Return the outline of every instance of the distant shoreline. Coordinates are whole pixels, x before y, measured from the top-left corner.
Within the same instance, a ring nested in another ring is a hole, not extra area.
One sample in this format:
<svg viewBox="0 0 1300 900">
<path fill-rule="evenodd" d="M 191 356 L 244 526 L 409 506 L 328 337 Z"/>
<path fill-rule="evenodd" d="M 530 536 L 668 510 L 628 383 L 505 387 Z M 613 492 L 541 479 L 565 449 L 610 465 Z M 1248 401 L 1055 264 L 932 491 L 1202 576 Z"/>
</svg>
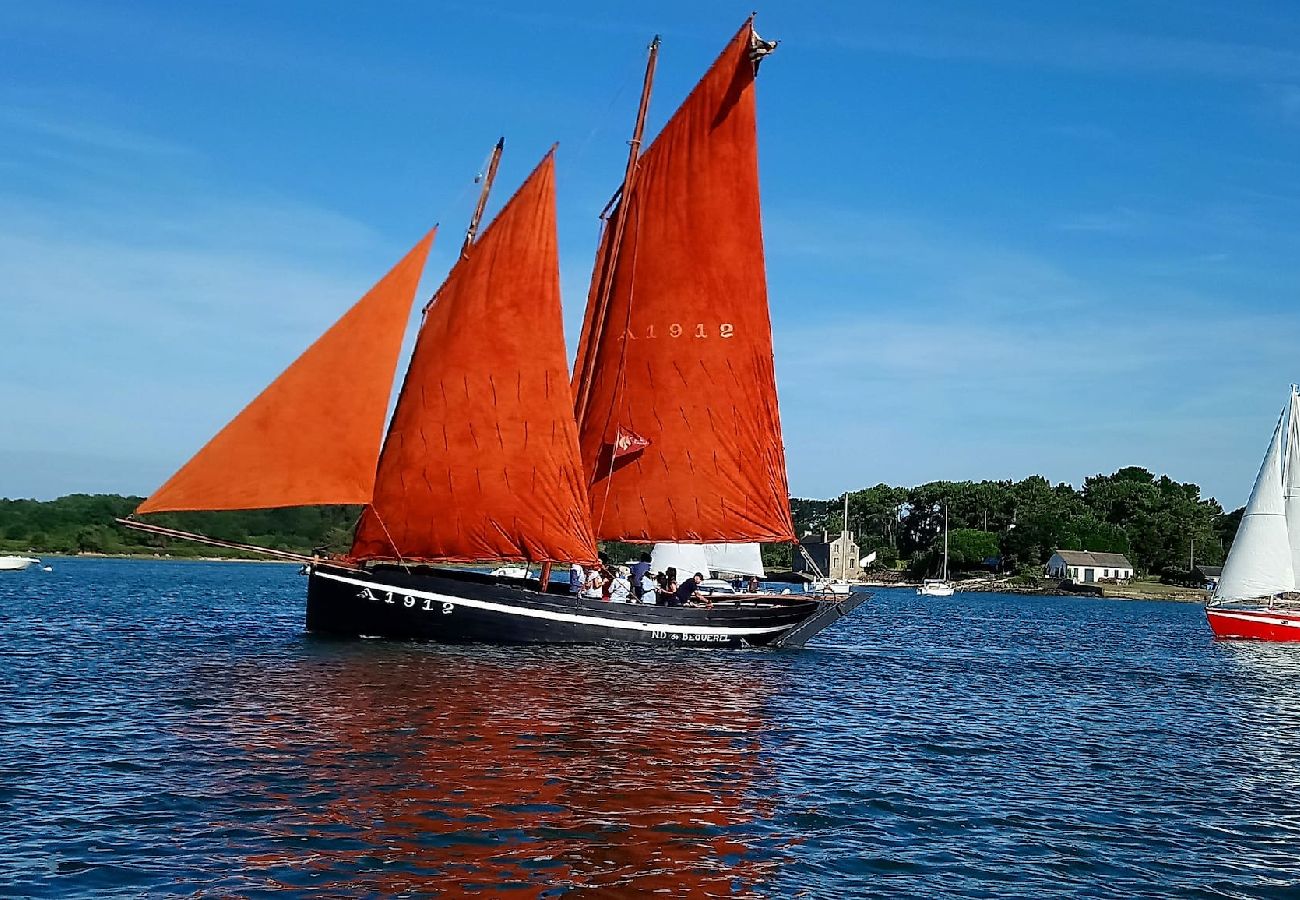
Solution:
<svg viewBox="0 0 1300 900">
<path fill-rule="evenodd" d="M 148 561 L 191 562 L 253 563 L 262 564 L 301 565 L 300 561 L 269 558 L 222 556 L 186 556 L 147 554 L 78 553 L 74 554 L 62 553 L 42 553 L 35 551 L 20 551 L 45 561 L 61 559 L 65 560 L 86 559 L 114 559 Z"/>
<path fill-rule="evenodd" d="M 1153 601 L 1204 604 L 1207 598 L 1206 592 L 1153 582 L 1140 582 L 1121 587 L 1099 585 L 1101 594 L 1040 587 L 993 584 L 978 580 L 973 583 L 954 582 L 957 592 L 970 594 L 989 593 L 1045 597 L 1076 597 L 1088 599 L 1134 601 Z M 37 551 L 12 551 L 37 557 L 42 560 L 109 559 L 148 561 L 241 563 L 289 565 L 303 565 L 300 561 L 269 558 L 224 556 L 180 556 L 156 554 L 108 553 L 41 553 Z M 920 582 L 886 583 L 856 582 L 856 586 L 871 589 L 881 588 L 907 590 L 914 590 L 920 586 Z"/>
<path fill-rule="evenodd" d="M 970 583 L 953 582 L 954 588 L 960 593 L 995 593 L 1047 597 L 1077 597 L 1081 598 L 1132 601 L 1153 601 L 1204 604 L 1209 597 L 1206 591 L 1153 582 L 1134 582 L 1124 586 L 1098 585 L 1101 594 L 1085 591 L 1073 591 L 1042 586 L 1032 587 L 1019 585 L 991 584 L 986 581 L 976 580 Z M 866 588 L 916 589 L 920 583 L 861 583 Z"/>
</svg>

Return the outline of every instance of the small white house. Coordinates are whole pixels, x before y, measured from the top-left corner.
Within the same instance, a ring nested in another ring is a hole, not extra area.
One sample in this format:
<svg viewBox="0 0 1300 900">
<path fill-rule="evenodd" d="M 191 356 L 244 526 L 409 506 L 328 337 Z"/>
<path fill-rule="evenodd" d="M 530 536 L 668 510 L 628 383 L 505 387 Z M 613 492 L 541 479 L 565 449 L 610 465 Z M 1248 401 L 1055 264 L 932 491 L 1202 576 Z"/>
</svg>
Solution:
<svg viewBox="0 0 1300 900">
<path fill-rule="evenodd" d="M 1068 579 L 1082 583 L 1089 583 L 1104 580 L 1126 581 L 1132 578 L 1135 569 L 1123 554 L 1084 551 L 1056 550 L 1047 564 L 1047 573 L 1049 577 Z"/>
</svg>

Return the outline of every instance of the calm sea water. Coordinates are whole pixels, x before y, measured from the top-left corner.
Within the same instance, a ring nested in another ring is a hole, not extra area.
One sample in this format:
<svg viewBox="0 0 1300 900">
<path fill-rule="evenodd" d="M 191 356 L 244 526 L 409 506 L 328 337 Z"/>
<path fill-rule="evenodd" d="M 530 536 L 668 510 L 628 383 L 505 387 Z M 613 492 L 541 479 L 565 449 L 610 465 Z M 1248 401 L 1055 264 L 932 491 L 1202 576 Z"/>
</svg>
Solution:
<svg viewBox="0 0 1300 900">
<path fill-rule="evenodd" d="M 930 599 L 885 590 L 804 652 L 453 648 L 374 641 L 332 642 L 303 634 L 303 581 L 293 566 L 56 559 L 54 569 L 0 575 L 0 894 L 31 896 L 249 895 L 316 890 L 332 895 L 622 896 L 657 890 L 669 895 L 1051 897 L 1105 896 L 1292 897 L 1300 895 L 1300 647 L 1213 643 L 1198 606 L 985 595 Z"/>
</svg>

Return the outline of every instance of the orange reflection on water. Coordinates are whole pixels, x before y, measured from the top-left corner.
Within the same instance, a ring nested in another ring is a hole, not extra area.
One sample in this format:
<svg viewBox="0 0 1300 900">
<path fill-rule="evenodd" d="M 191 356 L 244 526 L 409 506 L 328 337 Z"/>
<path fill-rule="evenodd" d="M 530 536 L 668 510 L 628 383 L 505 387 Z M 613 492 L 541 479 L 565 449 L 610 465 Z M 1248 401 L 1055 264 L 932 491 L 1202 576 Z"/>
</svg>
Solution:
<svg viewBox="0 0 1300 900">
<path fill-rule="evenodd" d="M 279 731 L 299 735 L 300 777 L 278 802 L 296 812 L 276 819 L 277 841 L 292 851 L 251 854 L 248 865 L 281 888 L 312 886 L 389 895 L 517 892 L 524 896 L 593 891 L 603 895 L 656 892 L 671 896 L 732 896 L 745 893 L 772 871 L 771 853 L 732 835 L 744 832 L 752 842 L 755 829 L 738 827 L 771 814 L 758 789 L 765 778 L 757 740 L 765 695 L 761 665 L 728 665 L 716 655 L 697 652 L 624 654 L 593 650 L 535 651 L 326 644 L 311 671 L 270 676 L 275 691 L 306 689 L 293 715 L 291 697 L 262 695 L 269 707 L 302 720 Z"/>
</svg>

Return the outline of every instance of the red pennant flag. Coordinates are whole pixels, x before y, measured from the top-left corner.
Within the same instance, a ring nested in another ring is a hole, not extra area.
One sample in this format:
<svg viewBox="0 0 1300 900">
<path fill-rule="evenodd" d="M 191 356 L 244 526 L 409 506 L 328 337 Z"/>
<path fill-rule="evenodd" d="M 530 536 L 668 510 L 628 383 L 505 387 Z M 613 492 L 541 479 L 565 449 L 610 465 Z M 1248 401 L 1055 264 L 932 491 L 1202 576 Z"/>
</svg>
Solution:
<svg viewBox="0 0 1300 900">
<path fill-rule="evenodd" d="M 649 445 L 649 440 L 635 433 L 625 429 L 620 425 L 617 430 L 612 450 L 612 456 L 613 460 L 639 452 Z"/>
</svg>

